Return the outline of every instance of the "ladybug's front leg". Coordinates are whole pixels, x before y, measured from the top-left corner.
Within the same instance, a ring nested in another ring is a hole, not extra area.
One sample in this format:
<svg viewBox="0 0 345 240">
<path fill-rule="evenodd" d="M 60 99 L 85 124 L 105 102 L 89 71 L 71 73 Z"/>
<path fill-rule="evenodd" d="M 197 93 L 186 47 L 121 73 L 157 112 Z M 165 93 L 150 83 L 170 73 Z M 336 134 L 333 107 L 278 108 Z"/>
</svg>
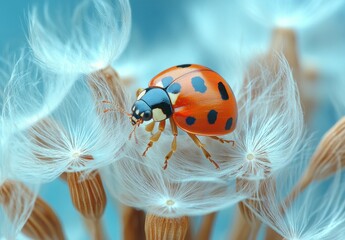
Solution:
<svg viewBox="0 0 345 240">
<path fill-rule="evenodd" d="M 192 134 L 187 132 L 187 133 L 192 139 L 196 145 L 200 148 L 201 148 L 202 151 L 205 157 L 214 165 L 216 169 L 219 169 L 219 165 L 212 159 L 211 160 L 211 156 L 209 152 L 204 148 L 204 144 L 201 143 L 201 142 L 195 134 Z"/>
<path fill-rule="evenodd" d="M 176 124 L 172 118 L 170 118 L 170 123 L 172 131 L 174 137 L 171 145 L 171 149 L 169 153 L 166 155 L 164 164 L 163 168 L 165 171 L 168 165 L 168 161 L 176 150 L 177 146 L 177 138 L 178 132 Z"/>
<path fill-rule="evenodd" d="M 150 137 L 150 141 L 147 146 L 145 151 L 143 152 L 143 156 L 145 156 L 149 148 L 151 148 L 153 145 L 153 143 L 158 141 L 160 137 L 162 132 L 164 131 L 165 127 L 165 120 L 164 120 L 159 123 L 158 132 L 153 135 Z"/>
</svg>

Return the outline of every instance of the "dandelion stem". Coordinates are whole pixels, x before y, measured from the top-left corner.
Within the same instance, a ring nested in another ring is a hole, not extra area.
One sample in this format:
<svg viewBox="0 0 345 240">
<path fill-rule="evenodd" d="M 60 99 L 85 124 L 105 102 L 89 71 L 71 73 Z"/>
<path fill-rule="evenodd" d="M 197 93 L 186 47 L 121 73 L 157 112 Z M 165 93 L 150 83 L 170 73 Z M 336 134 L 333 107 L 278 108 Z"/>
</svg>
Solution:
<svg viewBox="0 0 345 240">
<path fill-rule="evenodd" d="M 328 177 L 336 172 L 339 168 L 339 167 L 343 168 L 345 164 L 345 156 L 343 153 L 343 148 L 345 140 L 345 117 L 343 117 L 325 134 L 319 145 L 311 158 L 310 163 L 307 169 L 302 178 L 295 187 L 285 202 L 287 206 L 306 188 L 315 180 L 322 180 Z"/>
<path fill-rule="evenodd" d="M 102 240 L 107 239 L 105 235 L 103 224 L 102 220 L 100 219 L 90 219 L 84 218 L 84 221 L 90 234 L 92 240 Z"/>
<path fill-rule="evenodd" d="M 305 118 L 308 119 L 311 111 L 314 104 L 314 100 L 308 96 L 308 91 L 311 90 L 307 88 L 312 86 L 316 78 L 315 70 L 311 72 L 310 69 L 302 69 L 300 62 L 299 53 L 296 33 L 293 29 L 283 28 L 277 28 L 273 30 L 273 31 L 269 55 L 274 56 L 277 52 L 281 52 L 287 60 L 292 71 L 295 80 L 298 86 L 300 94 L 301 99 L 301 103 Z"/>
<path fill-rule="evenodd" d="M 293 71 L 294 76 L 297 77 L 299 76 L 300 66 L 298 50 L 297 43 L 297 39 L 295 31 L 293 29 L 283 28 L 277 28 L 273 30 L 273 31 L 270 50 L 271 54 L 278 51 L 283 53 Z"/>
<path fill-rule="evenodd" d="M 254 221 L 248 222 L 248 221 L 244 216 L 240 210 L 238 208 L 238 210 L 235 217 L 235 223 L 231 232 L 229 240 L 234 240 L 241 239 L 252 240 L 256 239 L 256 236 L 259 230 L 261 223 L 259 220 L 255 219 Z"/>
<path fill-rule="evenodd" d="M 269 227 L 267 227 L 266 233 L 265 240 L 281 240 L 285 238 L 283 237 L 271 228 Z"/>
<path fill-rule="evenodd" d="M 203 221 L 200 228 L 198 234 L 197 232 L 197 237 L 196 239 L 202 240 L 206 240 L 211 238 L 212 231 L 214 222 L 216 218 L 216 212 L 212 213 L 211 213 L 203 217 Z"/>
<path fill-rule="evenodd" d="M 141 210 L 136 209 L 128 206 L 123 206 L 122 209 L 122 215 L 123 235 L 123 239 L 128 240 L 144 240 L 145 238 L 145 213 Z"/>
</svg>

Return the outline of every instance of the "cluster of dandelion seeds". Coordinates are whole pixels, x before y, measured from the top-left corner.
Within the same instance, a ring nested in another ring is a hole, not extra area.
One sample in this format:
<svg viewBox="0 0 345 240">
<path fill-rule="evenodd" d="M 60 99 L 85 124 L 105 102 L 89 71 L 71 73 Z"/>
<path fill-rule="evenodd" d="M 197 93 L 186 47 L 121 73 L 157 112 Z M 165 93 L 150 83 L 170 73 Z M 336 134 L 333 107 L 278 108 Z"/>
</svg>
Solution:
<svg viewBox="0 0 345 240">
<path fill-rule="evenodd" d="M 323 33 L 317 24 L 323 24 L 344 8 L 344 1 L 338 0 L 329 3 L 319 0 L 309 0 L 305 2 L 266 0 L 264 5 L 258 1 L 229 2 L 220 0 L 217 4 L 202 0 L 197 4 L 189 2 L 169 13 L 154 16 L 161 20 L 173 14 L 172 23 L 177 16 L 187 24 L 178 27 L 180 34 L 172 34 L 174 27 L 160 30 L 165 37 L 158 38 L 148 47 L 144 36 L 140 36 L 148 19 L 137 21 L 137 8 L 132 13 L 129 0 L 81 0 L 72 7 L 61 5 L 65 11 L 57 10 L 51 5 L 30 7 L 27 22 L 27 42 L 18 54 L 7 54 L 0 62 L 0 238 L 9 239 L 25 238 L 34 239 L 175 239 L 287 239 L 291 240 L 342 239 L 345 227 L 345 203 L 343 166 L 345 162 L 344 150 L 345 132 L 343 114 L 331 121 L 322 110 L 322 102 L 329 99 L 319 97 L 315 89 L 323 84 L 322 63 L 311 71 L 303 60 L 306 55 L 305 38 Z M 218 141 L 200 133 L 201 144 L 212 156 L 208 159 L 185 131 L 179 129 L 175 140 L 173 126 L 167 121 L 164 132 L 160 133 L 157 125 L 150 132 L 151 121 L 134 128 L 130 121 L 132 107 L 136 97 L 136 86 L 146 87 L 152 77 L 169 67 L 190 62 L 208 66 L 225 78 L 231 87 L 236 99 L 238 112 L 234 119 L 235 130 Z M 334 81 L 338 88 L 322 89 L 324 95 L 330 95 L 333 110 L 343 113 L 343 71 Z M 147 145 L 157 131 L 161 139 Z M 167 165 L 164 158 L 171 150 L 172 156 Z M 219 166 L 219 170 L 208 161 L 212 158 Z M 333 63 L 328 59 L 324 59 L 324 67 Z M 334 59 L 345 60 L 334 54 Z M 133 8 L 139 3 L 131 2 Z"/>
</svg>

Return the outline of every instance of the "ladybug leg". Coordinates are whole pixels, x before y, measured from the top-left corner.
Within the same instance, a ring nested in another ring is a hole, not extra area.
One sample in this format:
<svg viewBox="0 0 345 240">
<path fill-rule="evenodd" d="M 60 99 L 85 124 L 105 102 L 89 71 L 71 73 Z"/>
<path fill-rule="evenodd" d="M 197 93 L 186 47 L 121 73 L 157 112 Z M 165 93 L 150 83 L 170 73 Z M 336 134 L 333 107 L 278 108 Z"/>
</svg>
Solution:
<svg viewBox="0 0 345 240">
<path fill-rule="evenodd" d="M 201 148 L 202 151 L 205 157 L 214 165 L 216 169 L 219 169 L 219 165 L 212 159 L 211 160 L 211 156 L 209 152 L 204 148 L 204 144 L 201 143 L 201 142 L 195 134 L 192 134 L 187 132 L 187 133 L 198 147 Z"/>
<path fill-rule="evenodd" d="M 165 171 L 168 165 L 168 161 L 176 150 L 177 146 L 177 138 L 178 132 L 177 127 L 175 121 L 171 118 L 170 117 L 170 122 L 172 133 L 174 137 L 171 145 L 171 149 L 169 153 L 166 155 L 164 164 L 163 168 Z"/>
<path fill-rule="evenodd" d="M 146 149 L 143 153 L 142 155 L 145 156 L 149 148 L 151 148 L 153 145 L 153 143 L 158 141 L 160 137 L 162 132 L 164 131 L 165 127 L 165 120 L 159 123 L 158 132 L 157 132 L 153 135 L 151 136 L 150 141 L 147 145 Z"/>
<path fill-rule="evenodd" d="M 146 125 L 145 129 L 146 131 L 151 133 L 152 134 L 155 124 L 155 121 L 152 121 L 152 122 Z"/>
<path fill-rule="evenodd" d="M 220 138 L 216 136 L 211 136 L 209 137 L 215 140 L 220 141 L 222 143 L 231 143 L 233 147 L 235 145 L 235 141 L 233 140 L 226 140 L 222 138 Z"/>
</svg>

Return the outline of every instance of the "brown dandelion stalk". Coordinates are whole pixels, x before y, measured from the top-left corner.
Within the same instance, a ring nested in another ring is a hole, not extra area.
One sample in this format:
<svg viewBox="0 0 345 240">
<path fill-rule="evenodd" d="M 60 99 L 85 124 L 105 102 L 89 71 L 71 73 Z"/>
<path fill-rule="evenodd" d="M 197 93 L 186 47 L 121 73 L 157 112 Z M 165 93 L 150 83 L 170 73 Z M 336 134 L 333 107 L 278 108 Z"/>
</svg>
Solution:
<svg viewBox="0 0 345 240">
<path fill-rule="evenodd" d="M 147 240 L 184 240 L 186 237 L 189 225 L 189 218 L 186 216 L 175 218 L 167 218 L 158 216 L 151 214 L 147 214 L 145 221 L 145 231 Z"/>
<path fill-rule="evenodd" d="M 283 28 L 277 28 L 273 30 L 271 43 L 269 52 L 268 57 L 269 61 L 274 61 L 274 58 L 277 52 L 283 54 L 289 64 L 298 87 L 300 94 L 302 108 L 304 113 L 305 119 L 308 119 L 313 108 L 315 104 L 313 99 L 309 96 L 308 92 L 312 89 L 315 84 L 316 79 L 318 74 L 315 68 L 309 68 L 301 66 L 298 47 L 298 43 L 296 33 L 293 29 Z"/>
<path fill-rule="evenodd" d="M 267 228 L 266 233 L 265 240 L 282 240 L 285 238 L 283 237 L 271 228 Z"/>
<path fill-rule="evenodd" d="M 37 197 L 34 204 L 33 209 L 31 213 L 23 227 L 22 232 L 29 237 L 36 240 L 61 240 L 65 239 L 61 224 L 58 218 L 55 213 L 49 205 L 41 198 Z M 10 219 L 14 219 L 18 213 L 18 208 L 23 206 L 14 206 L 14 210 L 11 206 L 11 202 L 21 202 L 25 206 L 25 197 L 34 197 L 30 190 L 20 183 L 11 181 L 6 181 L 0 188 L 0 202 L 4 207 L 5 212 L 6 212 Z M 17 194 L 16 193 L 18 190 L 25 195 Z M 18 198 L 24 198 L 19 200 Z"/>
<path fill-rule="evenodd" d="M 122 216 L 123 238 L 126 240 L 145 240 L 145 213 L 141 210 L 136 209 L 132 207 L 122 205 Z"/>
<path fill-rule="evenodd" d="M 196 237 L 196 239 L 203 240 L 207 240 L 211 238 L 212 231 L 213 229 L 213 225 L 216 218 L 217 213 L 215 212 L 209 214 L 204 216 L 203 219 L 202 223 Z"/>
<path fill-rule="evenodd" d="M 273 31 L 270 49 L 270 54 L 275 54 L 274 51 L 283 53 L 289 64 L 292 69 L 294 76 L 298 79 L 300 72 L 300 64 L 298 50 L 296 33 L 293 29 L 281 28 L 277 28 L 273 30 Z"/>
<path fill-rule="evenodd" d="M 84 222 L 87 227 L 88 230 L 91 238 L 93 240 L 100 240 L 107 239 L 106 235 L 105 237 L 105 232 L 104 232 L 102 219 L 90 219 L 84 218 Z"/>
<path fill-rule="evenodd" d="M 287 199 L 286 202 L 287 205 L 293 201 L 299 193 L 303 191 L 307 186 L 315 180 L 322 180 L 334 174 L 339 168 L 339 167 L 343 168 L 345 165 L 345 152 L 344 148 L 345 140 L 345 117 L 343 117 L 326 133 L 318 146 L 311 159 L 308 167 L 302 178 L 295 187 Z"/>
<path fill-rule="evenodd" d="M 239 203 L 238 206 L 239 211 L 238 211 L 236 219 L 236 223 L 232 232 L 230 239 L 256 239 L 259 230 L 261 225 L 261 222 L 252 211 L 251 208 L 255 209 L 258 211 L 264 211 L 266 206 L 260 202 L 260 198 L 264 197 L 268 194 L 267 190 L 269 185 L 275 185 L 275 180 L 271 178 L 267 177 L 266 179 L 260 180 L 259 184 L 259 188 L 256 193 L 253 194 L 252 199 L 245 200 Z M 238 179 L 236 184 L 238 190 L 251 188 L 255 189 L 258 181 L 252 180 L 242 179 Z M 265 170 L 266 174 L 270 173 L 268 169 Z"/>
<path fill-rule="evenodd" d="M 258 232 L 261 225 L 260 221 L 256 219 L 254 221 L 248 222 L 248 221 L 244 216 L 242 212 L 238 209 L 234 219 L 234 223 L 233 228 L 230 235 L 230 240 L 241 240 L 239 239 L 247 240 L 256 239 L 257 232 Z"/>
<path fill-rule="evenodd" d="M 313 181 L 317 181 L 325 179 L 330 176 L 334 174 L 339 168 L 339 167 L 343 168 L 345 165 L 345 151 L 343 150 L 343 146 L 345 143 L 345 117 L 341 118 L 324 136 L 312 157 L 309 165 L 303 176 L 293 189 L 289 196 L 284 200 L 285 208 L 290 206 L 294 199 L 310 185 Z M 268 228 L 266 234 L 266 240 L 281 239 L 283 238 L 272 229 Z M 284 208 L 281 207 L 282 214 L 284 214 Z"/>
</svg>

